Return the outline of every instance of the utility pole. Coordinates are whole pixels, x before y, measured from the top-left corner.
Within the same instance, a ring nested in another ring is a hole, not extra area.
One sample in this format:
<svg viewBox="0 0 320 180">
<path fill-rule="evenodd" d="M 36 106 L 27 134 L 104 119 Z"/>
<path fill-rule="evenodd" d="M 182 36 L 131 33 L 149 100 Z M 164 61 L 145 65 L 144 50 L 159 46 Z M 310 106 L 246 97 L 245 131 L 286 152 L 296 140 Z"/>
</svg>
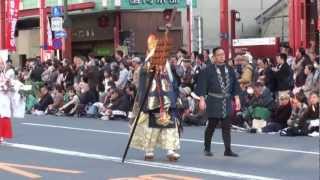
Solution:
<svg viewBox="0 0 320 180">
<path fill-rule="evenodd" d="M 319 51 L 318 52 L 320 55 L 320 0 L 317 0 L 317 10 L 318 20 L 317 24 L 318 32 L 318 41 L 319 39 L 318 45 Z"/>
<path fill-rule="evenodd" d="M 44 61 L 44 58 L 45 54 L 44 54 L 46 46 L 47 46 L 46 40 L 47 34 L 47 16 L 46 5 L 46 1 L 44 0 L 40 0 L 40 6 L 39 10 L 40 18 L 40 57 L 41 61 Z"/>
<path fill-rule="evenodd" d="M 220 0 L 220 44 L 221 46 L 224 50 L 226 55 L 226 59 L 229 59 L 229 23 L 229 15 L 228 17 L 229 11 L 228 0 Z"/>
<path fill-rule="evenodd" d="M 62 53 L 62 57 L 65 58 L 71 59 L 72 53 L 72 33 L 71 31 L 72 23 L 71 19 L 68 14 L 68 0 L 64 0 L 64 24 L 63 24 L 65 31 L 67 35 L 64 39 L 63 42 Z"/>
</svg>

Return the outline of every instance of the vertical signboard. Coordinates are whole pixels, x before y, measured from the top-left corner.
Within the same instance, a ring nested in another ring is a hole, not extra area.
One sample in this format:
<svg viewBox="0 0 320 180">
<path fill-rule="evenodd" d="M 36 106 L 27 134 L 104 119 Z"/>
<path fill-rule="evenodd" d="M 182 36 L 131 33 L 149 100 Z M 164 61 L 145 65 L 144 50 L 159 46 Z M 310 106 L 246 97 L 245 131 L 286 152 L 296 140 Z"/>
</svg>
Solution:
<svg viewBox="0 0 320 180">
<path fill-rule="evenodd" d="M 18 16 L 19 6 L 20 0 L 7 0 L 6 9 L 6 49 L 8 49 L 10 51 L 14 51 L 16 50 L 15 33 Z"/>
</svg>

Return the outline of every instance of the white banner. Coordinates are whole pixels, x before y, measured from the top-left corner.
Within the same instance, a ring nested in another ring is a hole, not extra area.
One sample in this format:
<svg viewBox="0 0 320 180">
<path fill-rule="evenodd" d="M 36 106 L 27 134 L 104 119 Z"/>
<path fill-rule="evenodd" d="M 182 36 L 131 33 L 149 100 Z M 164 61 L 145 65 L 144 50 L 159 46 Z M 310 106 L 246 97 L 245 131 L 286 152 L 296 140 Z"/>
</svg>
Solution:
<svg viewBox="0 0 320 180">
<path fill-rule="evenodd" d="M 249 46 L 266 45 L 275 45 L 276 43 L 276 38 L 274 37 L 270 37 L 272 38 L 256 38 L 240 39 L 234 39 L 233 42 L 233 46 L 237 47 L 240 46 Z"/>
<path fill-rule="evenodd" d="M 8 59 L 8 54 L 9 56 L 8 50 L 0 50 L 0 58 L 6 62 Z"/>
</svg>

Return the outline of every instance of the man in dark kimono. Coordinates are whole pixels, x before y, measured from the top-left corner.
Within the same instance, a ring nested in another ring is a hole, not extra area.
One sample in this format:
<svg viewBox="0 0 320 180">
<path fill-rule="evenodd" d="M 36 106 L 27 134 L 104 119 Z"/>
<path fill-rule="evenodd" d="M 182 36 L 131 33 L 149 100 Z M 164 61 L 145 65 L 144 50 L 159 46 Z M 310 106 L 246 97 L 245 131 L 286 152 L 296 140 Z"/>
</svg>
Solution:
<svg viewBox="0 0 320 180">
<path fill-rule="evenodd" d="M 211 149 L 211 142 L 214 131 L 219 122 L 221 122 L 223 141 L 224 141 L 225 149 L 224 155 L 227 156 L 237 157 L 238 155 L 232 152 L 231 147 L 231 135 L 230 131 L 231 127 L 231 122 L 229 117 L 232 111 L 232 101 L 234 100 L 236 106 L 236 110 L 240 110 L 240 101 L 238 95 L 240 91 L 240 87 L 238 82 L 234 71 L 231 67 L 226 64 L 225 59 L 225 51 L 220 47 L 216 47 L 218 48 L 213 49 L 214 62 L 206 67 L 206 69 L 201 73 L 197 90 L 200 97 L 199 107 L 202 112 L 206 110 L 208 117 L 208 121 L 207 126 L 205 132 L 204 152 L 205 156 L 212 156 Z"/>
</svg>

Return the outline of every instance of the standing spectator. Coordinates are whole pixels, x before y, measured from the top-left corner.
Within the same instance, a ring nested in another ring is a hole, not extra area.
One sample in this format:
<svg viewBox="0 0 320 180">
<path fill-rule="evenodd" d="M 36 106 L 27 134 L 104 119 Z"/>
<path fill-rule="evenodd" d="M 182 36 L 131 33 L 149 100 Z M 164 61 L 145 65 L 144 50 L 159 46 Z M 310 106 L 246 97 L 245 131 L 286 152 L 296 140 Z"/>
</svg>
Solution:
<svg viewBox="0 0 320 180">
<path fill-rule="evenodd" d="M 29 76 L 31 80 L 31 81 L 36 82 L 40 82 L 42 81 L 41 76 L 44 70 L 40 63 L 40 60 L 37 59 L 37 60 L 32 61 L 30 65 L 31 66 L 30 71 L 30 76 Z"/>
<path fill-rule="evenodd" d="M 84 76 L 86 77 L 88 85 L 89 85 L 89 91 L 91 99 L 92 102 L 96 102 L 99 100 L 99 96 L 98 89 L 100 75 L 99 70 L 96 64 L 96 62 L 92 57 L 91 59 L 86 65 L 86 71 L 84 72 Z"/>
<path fill-rule="evenodd" d="M 200 73 L 204 68 L 205 70 L 206 65 L 204 61 L 204 56 L 201 54 L 199 54 L 196 58 L 196 64 L 193 68 L 194 76 L 193 78 L 195 83 L 197 84 Z"/>
<path fill-rule="evenodd" d="M 304 85 L 305 84 L 306 76 L 304 72 L 305 66 L 309 65 L 307 64 L 312 64 L 312 63 L 309 57 L 306 53 L 304 48 L 299 48 L 296 53 L 296 58 L 293 64 L 293 69 L 295 73 L 295 85 L 296 87 L 300 87 Z"/>
<path fill-rule="evenodd" d="M 180 65 L 181 65 L 183 60 L 185 59 L 187 55 L 187 51 L 181 48 L 180 48 L 177 53 L 177 57 L 178 61 L 177 64 Z"/>
<path fill-rule="evenodd" d="M 183 71 L 182 72 L 182 76 L 180 76 L 181 80 L 181 86 L 185 87 L 186 86 L 190 87 L 191 89 L 193 86 L 193 69 L 190 59 L 186 59 L 184 60 L 183 61 L 182 66 L 181 66 Z"/>
<path fill-rule="evenodd" d="M 72 68 L 74 76 L 74 83 L 78 83 L 77 84 L 81 81 L 81 77 L 84 75 L 85 63 L 85 57 L 75 56 L 73 60 L 74 66 L 74 68 Z"/>
<path fill-rule="evenodd" d="M 286 63 L 287 57 L 287 55 L 282 53 L 276 57 L 277 63 L 277 67 L 273 68 L 272 69 L 274 74 L 273 75 L 275 78 L 275 84 L 276 88 L 275 88 L 277 93 L 277 97 L 280 97 L 281 94 L 288 94 L 290 89 L 290 82 L 292 78 L 292 73 L 290 73 L 290 68 L 288 64 Z"/>
<path fill-rule="evenodd" d="M 9 58 L 6 62 L 6 70 L 5 74 L 6 78 L 11 79 L 11 80 L 15 79 L 15 72 L 14 68 L 12 64 L 12 60 L 10 59 Z"/>
<path fill-rule="evenodd" d="M 310 94 L 316 85 L 317 85 L 315 81 L 314 83 L 314 76 L 315 70 L 314 66 L 310 64 L 311 65 L 307 65 L 304 70 L 305 75 L 307 76 L 305 84 L 303 85 L 301 89 L 302 89 L 306 96 L 309 97 Z"/>
<path fill-rule="evenodd" d="M 204 49 L 203 52 L 204 59 L 204 63 L 207 65 L 211 63 L 210 54 L 209 50 L 208 49 Z"/>
<path fill-rule="evenodd" d="M 133 82 L 132 82 L 135 87 L 138 88 L 139 80 L 139 76 L 140 68 L 142 67 L 141 63 L 142 65 L 141 59 L 138 57 L 134 57 L 132 60 L 133 70 L 134 68 L 133 78 Z"/>
<path fill-rule="evenodd" d="M 241 88 L 244 90 L 247 87 L 252 83 L 253 79 L 254 70 L 252 65 L 251 65 L 249 61 L 249 57 L 247 56 L 242 56 L 242 58 L 240 58 L 240 62 L 242 67 L 242 71 L 239 81 L 238 79 Z"/>
<path fill-rule="evenodd" d="M 290 55 L 290 50 L 291 50 L 289 46 L 285 45 L 286 46 L 282 46 L 280 51 L 282 52 L 280 53 L 283 53 L 287 55 L 287 62 L 290 67 L 292 67 L 292 66 L 294 62 L 294 57 Z"/>
<path fill-rule="evenodd" d="M 53 60 L 55 61 L 51 62 L 50 61 L 47 63 L 48 67 L 42 74 L 41 77 L 42 77 L 42 81 L 46 84 L 51 88 L 53 88 L 55 86 L 57 79 L 59 75 L 60 63 L 58 60 Z"/>
<path fill-rule="evenodd" d="M 127 64 L 126 66 L 125 61 L 121 61 L 119 64 L 120 71 L 118 80 L 115 83 L 117 88 L 123 90 L 125 87 L 127 83 L 128 79 L 129 72 L 127 68 Z"/>
<path fill-rule="evenodd" d="M 115 58 L 117 63 L 119 63 L 123 61 L 124 55 L 124 54 L 122 50 L 117 50 L 115 54 Z"/>
</svg>

